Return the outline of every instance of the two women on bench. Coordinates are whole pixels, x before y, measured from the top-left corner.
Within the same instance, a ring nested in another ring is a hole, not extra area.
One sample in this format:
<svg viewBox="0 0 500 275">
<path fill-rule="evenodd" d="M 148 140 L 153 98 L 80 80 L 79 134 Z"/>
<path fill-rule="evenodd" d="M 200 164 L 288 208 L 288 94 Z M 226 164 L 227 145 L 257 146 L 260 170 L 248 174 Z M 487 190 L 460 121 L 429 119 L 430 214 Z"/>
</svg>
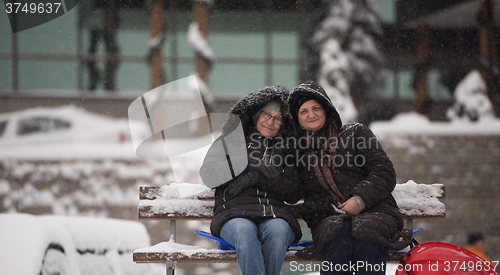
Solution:
<svg viewBox="0 0 500 275">
<path fill-rule="evenodd" d="M 301 233 L 295 217 L 301 216 L 311 229 L 314 243 L 296 254 L 311 261 L 320 255 L 322 263 L 321 274 L 371 274 L 385 274 L 387 250 L 405 248 L 410 242 L 409 236 L 402 235 L 403 221 L 396 203 L 391 193 L 396 183 L 393 165 L 371 131 L 361 124 L 343 124 L 338 113 L 324 90 L 314 82 L 306 82 L 293 89 L 291 93 L 281 87 L 267 87 L 253 92 L 241 99 L 229 112 L 240 119 L 244 132 L 246 150 L 245 169 L 231 169 L 234 178 L 217 187 L 213 221 L 211 225 L 212 234 L 221 237 L 236 247 L 237 259 L 243 274 L 279 274 L 287 247 L 291 242 L 300 240 Z M 217 181 L 216 171 L 222 171 L 241 163 L 239 156 L 230 153 L 228 149 L 239 147 L 215 141 L 209 150 L 199 173 L 206 184 Z M 230 118 L 224 127 L 222 137 L 228 140 L 236 127 L 234 119 Z M 303 198 L 305 203 L 298 207 L 287 206 L 284 202 L 292 204 Z"/>
</svg>

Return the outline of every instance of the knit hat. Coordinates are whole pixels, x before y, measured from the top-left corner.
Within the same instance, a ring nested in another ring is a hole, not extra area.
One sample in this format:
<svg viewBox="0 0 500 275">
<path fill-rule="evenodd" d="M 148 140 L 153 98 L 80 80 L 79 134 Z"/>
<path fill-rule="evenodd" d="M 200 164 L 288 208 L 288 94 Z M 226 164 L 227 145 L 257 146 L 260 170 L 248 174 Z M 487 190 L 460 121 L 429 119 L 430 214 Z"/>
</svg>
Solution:
<svg viewBox="0 0 500 275">
<path fill-rule="evenodd" d="M 253 115 L 253 119 L 254 123 L 256 123 L 261 112 L 265 110 L 272 110 L 280 113 L 281 115 L 281 102 L 276 100 L 269 102 L 262 107 Z"/>
</svg>

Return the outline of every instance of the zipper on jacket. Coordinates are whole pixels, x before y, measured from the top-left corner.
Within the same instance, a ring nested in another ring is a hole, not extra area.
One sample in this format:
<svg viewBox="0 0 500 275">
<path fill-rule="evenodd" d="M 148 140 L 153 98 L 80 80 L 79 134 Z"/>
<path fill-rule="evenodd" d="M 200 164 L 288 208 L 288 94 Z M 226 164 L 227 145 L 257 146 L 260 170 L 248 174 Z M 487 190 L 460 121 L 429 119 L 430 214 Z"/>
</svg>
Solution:
<svg viewBox="0 0 500 275">
<path fill-rule="evenodd" d="M 270 205 L 271 211 L 273 218 L 276 218 L 276 216 L 273 209 L 273 205 Z"/>
<path fill-rule="evenodd" d="M 224 203 L 222 205 L 224 210 L 226 208 L 225 203 L 227 202 L 226 199 L 226 193 L 228 189 L 226 189 L 228 188 L 224 189 L 223 196 L 223 201 Z"/>
<path fill-rule="evenodd" d="M 261 190 L 257 188 L 256 191 L 256 196 L 260 198 L 262 193 L 263 195 L 262 197 L 266 198 L 268 197 L 267 192 L 268 191 L 264 191 L 263 194 Z"/>
<path fill-rule="evenodd" d="M 261 160 L 265 162 L 263 163 L 266 165 L 270 165 L 272 164 L 273 156 L 275 150 L 274 143 L 272 146 L 268 147 L 264 141 L 265 152 L 264 150 L 264 152 Z M 269 159 L 269 163 L 266 163 L 266 156 L 269 148 L 271 151 Z"/>
</svg>

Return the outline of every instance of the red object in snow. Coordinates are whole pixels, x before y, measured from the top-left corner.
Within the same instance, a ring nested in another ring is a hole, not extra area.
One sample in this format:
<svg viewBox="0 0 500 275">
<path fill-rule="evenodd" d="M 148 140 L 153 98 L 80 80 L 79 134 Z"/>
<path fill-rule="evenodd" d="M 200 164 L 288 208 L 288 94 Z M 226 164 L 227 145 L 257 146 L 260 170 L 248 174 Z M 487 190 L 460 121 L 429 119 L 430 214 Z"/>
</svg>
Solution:
<svg viewBox="0 0 500 275">
<path fill-rule="evenodd" d="M 397 268 L 396 275 L 448 275 L 496 275 L 500 274 L 490 262 L 484 260 L 475 254 L 461 247 L 452 244 L 441 242 L 426 242 L 412 248 L 403 256 L 402 261 Z"/>
</svg>

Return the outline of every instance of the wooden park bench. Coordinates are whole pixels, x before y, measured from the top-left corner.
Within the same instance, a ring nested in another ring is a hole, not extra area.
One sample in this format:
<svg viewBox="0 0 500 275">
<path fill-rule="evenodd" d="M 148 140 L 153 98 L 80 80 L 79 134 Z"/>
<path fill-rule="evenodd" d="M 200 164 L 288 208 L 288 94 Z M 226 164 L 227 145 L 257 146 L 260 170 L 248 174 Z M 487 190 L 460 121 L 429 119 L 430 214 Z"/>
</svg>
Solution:
<svg viewBox="0 0 500 275">
<path fill-rule="evenodd" d="M 170 241 L 161 243 L 154 246 L 135 250 L 133 254 L 133 260 L 137 263 L 166 263 L 167 275 L 174 273 L 176 263 L 225 263 L 236 262 L 236 252 L 232 250 L 207 249 L 196 246 L 179 244 L 175 242 L 176 234 L 176 220 L 211 220 L 213 215 L 214 194 L 212 190 L 200 184 L 183 184 L 174 183 L 162 187 L 140 186 L 139 220 L 170 220 Z M 444 199 L 444 186 L 440 184 L 417 184 L 412 181 L 402 184 L 397 184 L 393 194 L 401 210 L 406 223 L 406 228 L 413 229 L 413 223 L 414 219 L 445 218 L 445 206 L 440 200 Z M 294 251 L 287 251 L 284 262 L 306 263 L 307 261 L 296 256 Z M 401 251 L 391 251 L 388 255 L 387 262 L 398 262 L 405 252 Z M 320 263 L 319 259 L 313 262 Z"/>
</svg>

